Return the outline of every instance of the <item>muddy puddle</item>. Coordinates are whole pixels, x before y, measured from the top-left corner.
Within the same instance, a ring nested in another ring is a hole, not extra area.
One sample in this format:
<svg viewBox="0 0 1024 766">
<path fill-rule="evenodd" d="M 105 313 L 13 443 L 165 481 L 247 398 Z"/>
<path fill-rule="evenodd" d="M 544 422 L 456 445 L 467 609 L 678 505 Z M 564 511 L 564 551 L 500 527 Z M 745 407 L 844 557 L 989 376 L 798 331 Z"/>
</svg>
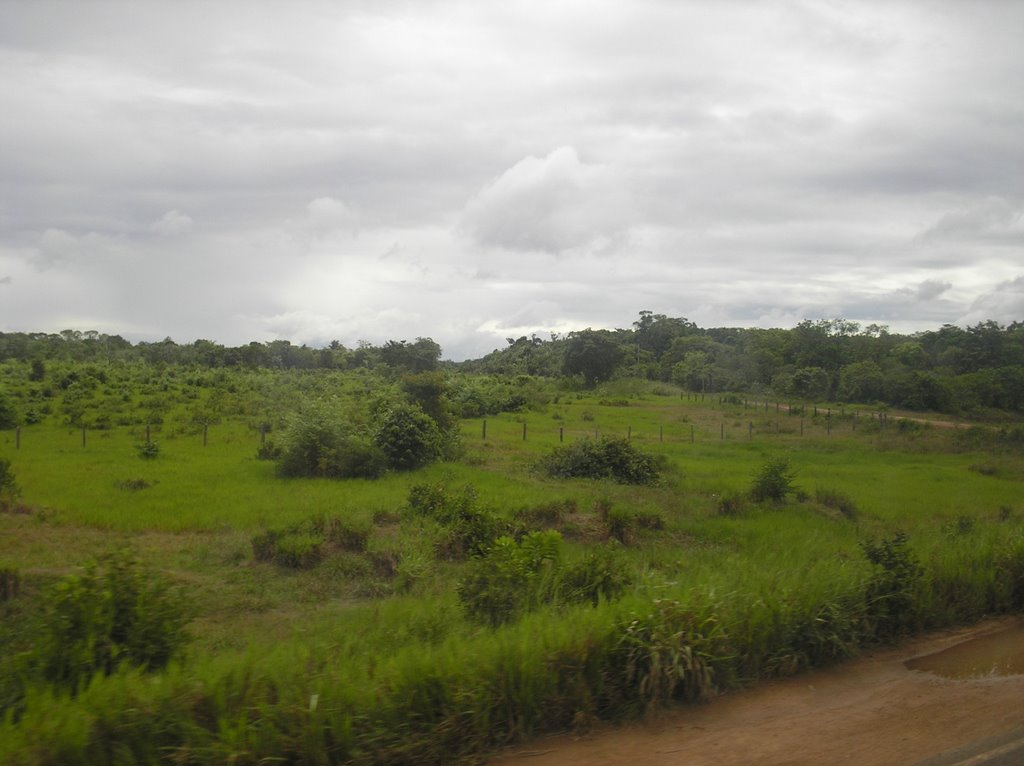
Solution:
<svg viewBox="0 0 1024 766">
<path fill-rule="evenodd" d="M 994 633 L 977 637 L 938 652 L 909 660 L 904 663 L 908 669 L 929 672 L 951 679 L 969 679 L 993 676 L 1004 676 L 1024 674 L 1024 623 L 1014 627 Z"/>
</svg>

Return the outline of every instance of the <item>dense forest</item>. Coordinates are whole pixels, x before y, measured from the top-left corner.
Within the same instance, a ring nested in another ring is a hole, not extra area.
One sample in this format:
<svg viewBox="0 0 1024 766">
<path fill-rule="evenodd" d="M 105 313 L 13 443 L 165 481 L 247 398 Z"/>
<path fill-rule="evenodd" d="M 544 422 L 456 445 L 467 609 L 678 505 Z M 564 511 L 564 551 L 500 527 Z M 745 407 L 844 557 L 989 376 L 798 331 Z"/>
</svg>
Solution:
<svg viewBox="0 0 1024 766">
<path fill-rule="evenodd" d="M 279 340 L 230 348 L 204 339 L 181 345 L 168 338 L 159 342 L 133 344 L 119 336 L 69 330 L 58 333 L 0 333 L 0 362 L 11 360 L 31 365 L 31 378 L 42 381 L 48 365 L 72 362 L 129 364 L 135 362 L 200 368 L 369 370 L 394 376 L 447 369 L 494 375 L 572 378 L 585 388 L 621 376 L 670 382 L 695 392 L 733 392 L 827 402 L 857 403 L 978 416 L 997 410 L 1019 412 L 1024 408 L 1024 322 L 1004 326 L 991 320 L 966 328 L 946 324 L 937 330 L 905 335 L 891 333 L 885 326 L 859 324 L 841 319 L 803 321 L 791 329 L 701 328 L 689 320 L 644 310 L 629 329 L 588 329 L 542 338 L 536 335 L 507 339 L 508 345 L 479 359 L 456 363 L 442 361 L 442 348 L 430 338 L 387 342 L 379 346 L 363 343 L 353 350 L 336 341 L 321 349 Z M 65 388 L 77 381 L 60 379 Z M 89 375 L 88 366 L 74 374 Z"/>
</svg>

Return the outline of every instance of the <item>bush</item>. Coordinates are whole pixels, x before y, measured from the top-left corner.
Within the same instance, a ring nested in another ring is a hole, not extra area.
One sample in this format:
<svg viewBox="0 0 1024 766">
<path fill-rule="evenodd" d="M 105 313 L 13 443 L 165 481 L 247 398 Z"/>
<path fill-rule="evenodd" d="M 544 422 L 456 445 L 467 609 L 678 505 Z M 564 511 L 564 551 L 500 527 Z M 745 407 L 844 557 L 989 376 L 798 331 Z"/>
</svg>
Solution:
<svg viewBox="0 0 1024 766">
<path fill-rule="evenodd" d="M 747 500 L 746 495 L 736 492 L 724 492 L 717 498 L 716 507 L 717 513 L 722 516 L 735 517 L 740 515 L 746 510 Z"/>
<path fill-rule="evenodd" d="M 606 546 L 587 554 L 582 560 L 565 568 L 561 574 L 560 591 L 564 600 L 568 602 L 587 602 L 596 607 L 602 598 L 609 601 L 621 596 L 631 584 L 631 578 L 624 570 L 623 562 L 613 547 Z"/>
<path fill-rule="evenodd" d="M 389 466 L 397 470 L 412 470 L 438 459 L 442 453 L 442 433 L 433 419 L 415 405 L 399 404 L 383 413 L 374 436 L 374 444 L 383 453 Z"/>
<path fill-rule="evenodd" d="M 21 492 L 11 468 L 11 464 L 9 460 L 5 458 L 0 458 L 0 508 L 17 500 L 20 496 Z"/>
<path fill-rule="evenodd" d="M 656 484 L 660 478 L 660 460 L 639 450 L 624 438 L 603 437 L 599 440 L 583 439 L 567 446 L 558 448 L 538 462 L 537 467 L 540 472 L 553 478 L 573 478 L 610 479 L 619 483 L 647 485 Z"/>
<path fill-rule="evenodd" d="M 137 445 L 136 452 L 139 457 L 143 459 L 154 459 L 158 457 L 160 453 L 159 445 L 155 442 L 150 441 Z"/>
<path fill-rule="evenodd" d="M 251 537 L 251 544 L 254 558 L 258 561 L 269 562 L 292 569 L 308 569 L 318 565 L 331 551 L 366 552 L 370 530 L 339 517 L 320 516 L 280 529 L 266 530 Z"/>
<path fill-rule="evenodd" d="M 324 535 L 299 527 L 280 530 L 267 530 L 254 536 L 251 540 L 254 558 L 258 561 L 271 562 L 287 568 L 304 569 L 314 567 L 323 557 L 323 546 L 326 540 Z"/>
<path fill-rule="evenodd" d="M 289 418 L 280 447 L 262 445 L 258 457 L 270 457 L 277 451 L 278 474 L 287 477 L 376 478 L 382 474 L 387 466 L 386 456 L 367 435 L 361 433 L 345 420 L 343 416 L 322 404 L 312 404 Z"/>
<path fill-rule="evenodd" d="M 783 502 L 787 496 L 794 493 L 793 480 L 796 474 L 790 470 L 788 461 L 784 458 L 778 457 L 770 459 L 764 463 L 754 480 L 751 489 L 751 497 L 756 502 L 769 501 L 779 503 Z"/>
<path fill-rule="evenodd" d="M 151 671 L 165 667 L 183 648 L 188 638 L 185 628 L 188 618 L 188 607 L 181 591 L 156 573 L 146 569 L 130 554 L 120 552 L 107 555 L 87 565 L 83 574 L 65 577 L 45 596 L 42 619 L 31 660 L 32 667 L 45 679 L 56 686 L 75 692 L 96 673 L 108 675 L 123 663 Z"/>
<path fill-rule="evenodd" d="M 623 668 L 624 681 L 638 697 L 652 707 L 674 700 L 694 702 L 708 699 L 716 689 L 714 665 L 727 652 L 725 632 L 712 611 L 703 613 L 674 601 L 656 600 L 651 614 L 633 619 L 622 627 L 618 650 L 621 656 L 619 666 Z"/>
<path fill-rule="evenodd" d="M 877 638 L 885 640 L 899 636 L 911 630 L 916 623 L 914 590 L 918 581 L 923 577 L 924 571 L 916 556 L 908 546 L 908 535 L 898 530 L 892 537 L 878 542 L 866 541 L 861 544 L 862 551 L 868 560 L 875 568 L 865 587 L 865 600 L 872 631 Z"/>
<path fill-rule="evenodd" d="M 817 502 L 826 507 L 837 511 L 848 519 L 852 520 L 856 518 L 857 514 L 857 509 L 853 500 L 843 493 L 836 490 L 828 489 L 816 488 L 815 498 Z"/>
<path fill-rule="evenodd" d="M 555 589 L 555 574 L 560 556 L 561 535 L 553 531 L 529 533 L 518 543 L 510 537 L 499 537 L 486 555 L 471 561 L 457 588 L 460 603 L 470 619 L 495 627 L 514 620 L 524 612 L 552 599 Z"/>
<path fill-rule="evenodd" d="M 622 544 L 628 544 L 632 539 L 635 533 L 637 526 L 637 520 L 635 515 L 631 512 L 627 510 L 619 508 L 613 508 L 608 511 L 606 517 L 607 533 L 609 538 L 617 541 Z"/>
</svg>

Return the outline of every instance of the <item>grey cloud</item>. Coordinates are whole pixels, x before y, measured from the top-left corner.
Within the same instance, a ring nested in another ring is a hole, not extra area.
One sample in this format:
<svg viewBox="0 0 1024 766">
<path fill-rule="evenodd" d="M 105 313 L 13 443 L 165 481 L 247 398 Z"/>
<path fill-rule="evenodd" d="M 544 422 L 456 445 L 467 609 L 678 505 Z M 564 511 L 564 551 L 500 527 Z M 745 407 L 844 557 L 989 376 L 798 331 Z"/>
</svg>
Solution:
<svg viewBox="0 0 1024 766">
<path fill-rule="evenodd" d="M 7 274 L 6 276 L 0 277 L 0 285 L 11 285 L 13 282 L 13 278 Z"/>
<path fill-rule="evenodd" d="M 177 236 L 187 234 L 192 231 L 193 221 L 189 216 L 176 210 L 172 210 L 167 212 L 158 220 L 151 225 L 151 229 L 158 234 L 162 236 Z"/>
<path fill-rule="evenodd" d="M 957 324 L 969 325 L 988 320 L 993 320 L 1005 323 L 1024 321 L 1024 276 L 1019 276 L 1014 279 L 1003 282 L 997 285 L 990 291 L 981 295 L 973 301 L 968 311 L 957 319 Z"/>
<path fill-rule="evenodd" d="M 295 342 L 430 333 L 453 355 L 482 352 L 526 331 L 627 324 L 641 307 L 688 317 L 702 324 L 793 323 L 804 314 L 927 325 L 1015 307 L 1015 288 L 990 283 L 1016 275 L 1020 265 L 1024 115 L 1019 107 L 1024 58 L 1019 41 L 1024 5 L 997 1 L 863 4 L 676 3 L 659 0 L 490 4 L 358 0 L 248 3 L 80 2 L 8 3 L 0 30 L 0 146 L 0 272 L 17 280 L 18 317 L 33 329 L 79 318 L 115 331 L 240 342 L 295 333 Z"/>
<path fill-rule="evenodd" d="M 516 250 L 539 250 L 555 253 L 585 245 L 600 237 L 614 234 L 623 211 L 614 204 L 619 201 L 606 169 L 581 162 L 573 147 L 561 147 L 542 158 L 526 157 L 488 184 L 467 204 L 461 224 L 478 243 Z"/>
<path fill-rule="evenodd" d="M 958 241 L 979 239 L 994 243 L 1013 244 L 1019 245 L 1024 244 L 1024 225 L 1022 225 L 1022 214 L 1024 207 L 1016 205 L 1001 197 L 987 197 L 964 208 L 947 213 L 922 233 L 921 239 L 926 242 L 949 240 Z"/>
<path fill-rule="evenodd" d="M 918 285 L 915 291 L 916 298 L 921 301 L 927 301 L 935 299 L 953 287 L 952 283 L 939 280 L 925 280 Z"/>
</svg>

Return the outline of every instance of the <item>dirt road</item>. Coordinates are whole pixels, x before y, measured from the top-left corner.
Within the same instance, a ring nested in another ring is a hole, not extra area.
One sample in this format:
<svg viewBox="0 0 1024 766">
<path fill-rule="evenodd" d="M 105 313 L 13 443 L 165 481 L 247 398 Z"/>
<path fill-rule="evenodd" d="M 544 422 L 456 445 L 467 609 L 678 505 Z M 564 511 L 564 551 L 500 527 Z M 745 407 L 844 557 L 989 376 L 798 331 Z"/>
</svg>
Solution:
<svg viewBox="0 0 1024 766">
<path fill-rule="evenodd" d="M 993 620 L 973 627 L 929 635 L 895 649 L 887 649 L 834 668 L 809 673 L 720 697 L 708 705 L 676 710 L 639 725 L 598 730 L 581 737 L 566 735 L 544 738 L 506 751 L 491 762 L 492 766 L 618 766 L 630 763 L 651 766 L 816 766 L 840 764 L 859 766 L 910 766 L 986 738 L 999 737 L 1024 726 L 1024 674 L 954 681 L 926 672 L 908 670 L 903 662 L 1021 622 L 1017 620 Z M 942 763 L 989 762 L 952 758 Z"/>
</svg>

